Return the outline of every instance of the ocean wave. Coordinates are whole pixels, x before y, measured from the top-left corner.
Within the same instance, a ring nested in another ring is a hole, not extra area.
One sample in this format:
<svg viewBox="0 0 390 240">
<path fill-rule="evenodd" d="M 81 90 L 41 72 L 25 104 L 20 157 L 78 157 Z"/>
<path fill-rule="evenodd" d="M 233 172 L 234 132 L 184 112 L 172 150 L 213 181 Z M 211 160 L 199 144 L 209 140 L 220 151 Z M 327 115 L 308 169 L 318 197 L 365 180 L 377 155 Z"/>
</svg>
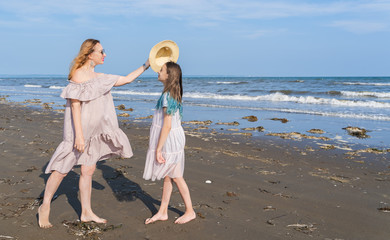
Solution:
<svg viewBox="0 0 390 240">
<path fill-rule="evenodd" d="M 332 99 L 324 98 L 319 98 L 311 96 L 305 96 L 307 97 L 299 96 L 290 96 L 280 93 L 275 93 L 267 95 L 257 96 L 231 95 L 223 95 L 208 93 L 188 93 L 183 95 L 184 97 L 193 98 L 206 99 L 229 100 L 252 101 L 261 101 L 284 102 L 292 102 L 304 104 L 314 104 L 329 105 L 338 106 L 359 107 L 382 108 L 390 108 L 390 103 L 373 101 L 362 101 L 342 100 L 331 98 Z"/>
<path fill-rule="evenodd" d="M 241 81 L 235 81 L 231 82 L 223 81 L 219 81 L 215 82 L 207 82 L 210 84 L 231 84 L 235 85 L 242 84 L 246 84 L 249 82 Z"/>
<path fill-rule="evenodd" d="M 357 97 L 368 97 L 385 98 L 390 98 L 390 92 L 375 92 L 363 91 L 359 92 L 349 91 L 341 91 L 341 94 L 346 96 Z"/>
<path fill-rule="evenodd" d="M 48 88 L 53 89 L 63 89 L 66 87 L 60 86 L 51 86 Z"/>
<path fill-rule="evenodd" d="M 270 93 L 282 93 L 286 95 L 297 94 L 306 94 L 310 92 L 308 91 L 303 91 L 287 90 L 271 90 Z"/>
<path fill-rule="evenodd" d="M 33 85 L 28 84 L 24 85 L 24 87 L 36 88 L 40 88 L 43 86 L 41 85 Z"/>
<path fill-rule="evenodd" d="M 161 92 L 150 92 L 134 91 L 119 91 L 113 90 L 115 91 L 110 91 L 115 94 L 128 95 L 134 95 L 151 96 L 157 96 L 161 95 Z"/>
<path fill-rule="evenodd" d="M 326 112 L 306 110 L 297 109 L 275 108 L 255 107 L 233 106 L 229 106 L 213 104 L 203 104 L 193 103 L 189 105 L 191 105 L 214 108 L 222 108 L 243 109 L 247 110 L 266 111 L 280 112 L 289 113 L 304 114 L 313 115 L 317 115 L 331 117 L 347 118 L 371 120 L 384 121 L 390 121 L 390 116 L 379 115 L 373 114 L 364 114 L 362 113 L 358 114 L 352 113 L 330 112 Z"/>
<path fill-rule="evenodd" d="M 339 82 L 336 84 L 351 85 L 361 85 L 376 86 L 390 86 L 390 83 L 375 83 L 359 82 Z"/>
</svg>

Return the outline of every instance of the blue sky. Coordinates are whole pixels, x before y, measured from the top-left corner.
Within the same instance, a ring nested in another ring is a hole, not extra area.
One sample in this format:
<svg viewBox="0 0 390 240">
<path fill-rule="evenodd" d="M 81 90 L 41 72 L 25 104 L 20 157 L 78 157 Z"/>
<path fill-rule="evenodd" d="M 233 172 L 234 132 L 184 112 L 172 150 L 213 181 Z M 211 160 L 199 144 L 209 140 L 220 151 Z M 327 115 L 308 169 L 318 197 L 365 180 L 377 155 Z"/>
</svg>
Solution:
<svg viewBox="0 0 390 240">
<path fill-rule="evenodd" d="M 0 0 L 0 43 L 1 47 L 0 74 L 67 74 L 70 63 L 77 53 L 82 42 L 88 38 L 95 38 L 100 40 L 107 53 L 105 64 L 97 67 L 96 71 L 115 74 L 127 74 L 143 63 L 146 59 L 152 46 L 162 40 L 168 39 L 173 40 L 179 45 L 180 51 L 179 61 L 185 75 L 279 76 L 390 76 L 390 0 L 323 1 L 319 0 L 308 1 L 298 0 L 283 1 L 273 0 L 173 0 L 169 1 L 149 0 L 136 1 L 116 0 L 60 0 Z M 149 70 L 146 75 L 157 75 Z"/>
</svg>

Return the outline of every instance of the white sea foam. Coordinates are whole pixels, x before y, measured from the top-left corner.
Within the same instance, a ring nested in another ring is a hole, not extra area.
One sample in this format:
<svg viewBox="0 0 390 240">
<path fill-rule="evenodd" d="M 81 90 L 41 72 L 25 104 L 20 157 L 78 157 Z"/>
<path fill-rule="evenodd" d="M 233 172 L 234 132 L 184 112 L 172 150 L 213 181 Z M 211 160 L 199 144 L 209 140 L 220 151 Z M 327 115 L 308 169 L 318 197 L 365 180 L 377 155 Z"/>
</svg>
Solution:
<svg viewBox="0 0 390 240">
<path fill-rule="evenodd" d="M 39 85 L 33 85 L 28 84 L 24 85 L 24 87 L 36 88 L 40 88 L 43 86 Z"/>
<path fill-rule="evenodd" d="M 390 86 L 390 83 L 375 83 L 359 82 L 341 82 L 337 84 L 350 85 L 362 85 L 377 86 Z"/>
<path fill-rule="evenodd" d="M 390 98 L 390 92 L 376 92 L 362 91 L 358 92 L 350 91 L 341 91 L 341 94 L 346 96 L 357 97 L 369 97 L 386 98 Z"/>
<path fill-rule="evenodd" d="M 223 81 L 220 81 L 216 82 L 207 82 L 210 84 L 238 84 L 247 83 L 245 82 L 240 82 L 236 81 L 230 82 Z"/>
<path fill-rule="evenodd" d="M 267 95 L 255 96 L 233 95 L 224 95 L 209 93 L 188 93 L 184 94 L 184 97 L 202 99 L 207 99 L 230 100 L 253 101 L 261 101 L 284 102 L 292 102 L 304 104 L 314 104 L 329 105 L 338 106 L 359 107 L 382 108 L 390 108 L 390 103 L 373 101 L 363 101 L 341 100 L 333 98 L 320 98 L 309 96 L 304 97 L 290 96 L 278 92 L 271 94 Z"/>
<path fill-rule="evenodd" d="M 53 89 L 63 89 L 66 87 L 60 86 L 51 86 L 48 88 Z"/>
<path fill-rule="evenodd" d="M 316 115 L 332 117 L 360 119 L 372 120 L 385 121 L 390 121 L 390 116 L 379 115 L 373 114 L 360 114 L 350 113 L 330 112 L 326 112 L 316 111 L 297 109 L 275 108 L 252 107 L 233 106 L 229 106 L 213 104 L 197 104 L 192 103 L 191 105 L 199 106 L 204 107 L 225 108 L 242 109 L 260 111 L 266 111 L 281 112 L 290 113 L 303 114 Z"/>
<path fill-rule="evenodd" d="M 231 100 L 240 101 L 260 101 L 283 102 L 292 102 L 304 104 L 314 104 L 327 105 L 338 106 L 359 107 L 382 108 L 390 108 L 390 103 L 385 102 L 369 101 L 364 101 L 342 100 L 337 99 L 333 98 L 319 98 L 311 96 L 300 97 L 294 96 L 289 96 L 278 92 L 272 94 L 256 96 L 234 95 L 223 95 L 219 94 L 209 93 L 188 92 L 183 95 L 184 98 L 201 99 Z M 117 91 L 111 91 L 115 94 L 127 95 L 150 96 L 158 96 L 162 93 L 157 92 Z"/>
<path fill-rule="evenodd" d="M 150 92 L 134 91 L 125 91 L 121 90 L 123 91 L 118 90 L 120 91 L 113 90 L 115 91 L 110 91 L 115 94 L 128 95 L 134 95 L 151 96 L 157 96 L 161 95 L 161 92 Z"/>
</svg>

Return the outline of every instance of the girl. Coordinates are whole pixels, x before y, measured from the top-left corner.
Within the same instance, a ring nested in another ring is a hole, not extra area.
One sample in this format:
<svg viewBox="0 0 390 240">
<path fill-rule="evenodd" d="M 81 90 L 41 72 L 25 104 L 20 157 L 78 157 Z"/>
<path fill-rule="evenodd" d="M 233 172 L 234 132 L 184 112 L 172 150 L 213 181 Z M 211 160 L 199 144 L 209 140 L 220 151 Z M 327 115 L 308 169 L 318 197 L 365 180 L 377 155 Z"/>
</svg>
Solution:
<svg viewBox="0 0 390 240">
<path fill-rule="evenodd" d="M 147 154 L 143 178 L 147 180 L 159 180 L 164 177 L 163 193 L 160 208 L 156 214 L 150 218 L 146 219 L 145 224 L 149 224 L 159 220 L 163 221 L 168 219 L 168 206 L 172 190 L 172 181 L 176 183 L 186 208 L 185 213 L 174 222 L 182 225 L 196 218 L 196 215 L 193 209 L 188 187 L 183 177 L 184 167 L 184 154 L 185 138 L 184 131 L 181 125 L 182 105 L 182 97 L 183 93 L 182 84 L 182 74 L 180 66 L 173 62 L 168 62 L 162 66 L 157 79 L 164 84 L 164 89 L 162 94 L 157 103 L 150 132 L 149 148 Z"/>
<path fill-rule="evenodd" d="M 128 138 L 119 127 L 112 97 L 110 91 L 113 86 L 120 86 L 132 82 L 149 67 L 149 59 L 145 64 L 126 76 L 119 76 L 94 72 L 96 66 L 104 63 L 105 52 L 99 41 L 94 39 L 86 39 L 81 46 L 78 56 L 73 60 L 68 78 L 70 82 L 60 95 L 67 100 L 64 118 L 64 127 L 63 140 L 57 148 L 46 168 L 46 172 L 51 174 L 46 184 L 43 201 L 38 210 L 40 228 L 52 228 L 49 218 L 51 200 L 63 179 L 75 164 L 81 165 L 81 171 L 79 183 L 80 199 L 82 209 L 80 220 L 84 222 L 93 221 L 99 223 L 107 223 L 105 219 L 99 217 L 91 210 L 91 198 L 92 176 L 95 170 L 97 161 L 109 158 L 112 155 L 118 155 L 125 158 L 130 158 L 133 154 Z"/>
</svg>

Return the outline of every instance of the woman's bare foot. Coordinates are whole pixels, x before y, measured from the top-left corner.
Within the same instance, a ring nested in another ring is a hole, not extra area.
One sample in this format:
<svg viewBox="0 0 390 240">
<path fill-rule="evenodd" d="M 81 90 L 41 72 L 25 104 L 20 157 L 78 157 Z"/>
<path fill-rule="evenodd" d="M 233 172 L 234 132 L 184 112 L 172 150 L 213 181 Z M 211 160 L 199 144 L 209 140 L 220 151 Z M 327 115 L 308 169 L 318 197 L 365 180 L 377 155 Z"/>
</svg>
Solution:
<svg viewBox="0 0 390 240">
<path fill-rule="evenodd" d="M 81 222 L 90 222 L 92 221 L 98 223 L 107 223 L 107 220 L 99 217 L 92 212 L 88 214 L 82 214 L 80 218 Z"/>
<path fill-rule="evenodd" d="M 153 223 L 157 221 L 166 221 L 168 219 L 168 215 L 167 214 L 163 214 L 158 212 L 159 213 L 155 214 L 152 218 L 147 218 L 145 221 L 146 226 L 148 224 Z"/>
<path fill-rule="evenodd" d="M 38 209 L 38 219 L 39 227 L 42 228 L 49 228 L 53 226 L 49 221 L 50 207 L 51 206 L 46 206 L 42 204 Z"/>
<path fill-rule="evenodd" d="M 184 224 L 196 218 L 196 213 L 193 211 L 189 212 L 186 212 L 174 222 L 177 224 Z"/>
</svg>

